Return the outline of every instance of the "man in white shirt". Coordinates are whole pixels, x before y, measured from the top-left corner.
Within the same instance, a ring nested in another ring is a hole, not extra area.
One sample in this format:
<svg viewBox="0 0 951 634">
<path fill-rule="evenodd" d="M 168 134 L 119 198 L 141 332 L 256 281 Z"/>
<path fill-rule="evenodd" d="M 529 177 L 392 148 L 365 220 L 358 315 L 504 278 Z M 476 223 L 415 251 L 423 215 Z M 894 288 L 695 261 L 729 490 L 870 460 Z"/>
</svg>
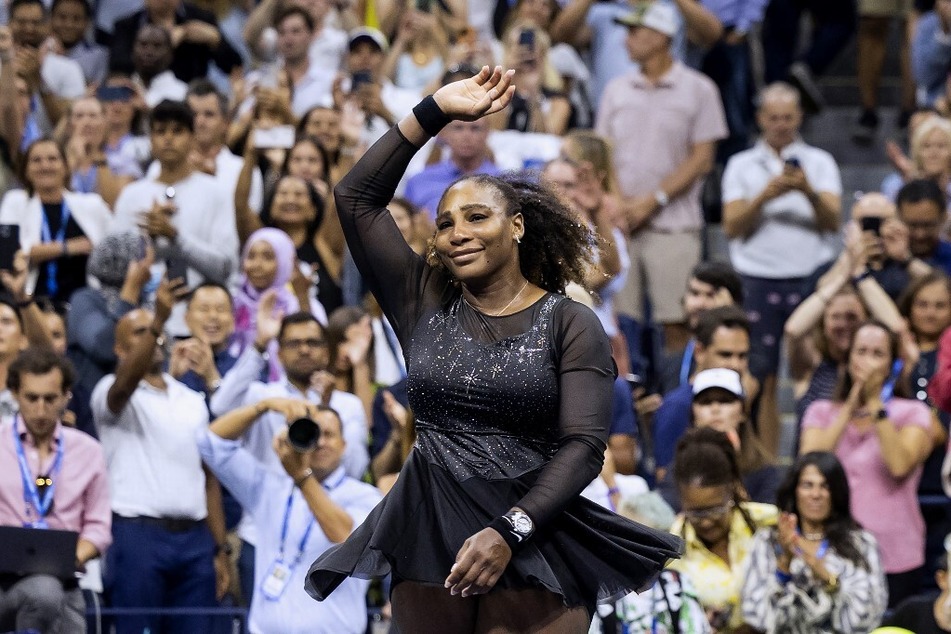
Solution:
<svg viewBox="0 0 951 634">
<path fill-rule="evenodd" d="M 228 117 L 229 108 L 227 97 L 220 93 L 211 81 L 204 79 L 197 79 L 190 83 L 185 101 L 194 114 L 194 145 L 188 157 L 196 171 L 200 171 L 215 177 L 226 194 L 233 197 L 239 175 L 243 167 L 244 160 L 230 151 L 224 142 L 230 121 Z M 253 168 L 249 204 L 255 213 L 260 213 L 263 193 L 263 180 L 259 169 Z M 157 177 L 161 168 L 157 160 L 150 165 L 147 175 L 151 178 Z"/>
<path fill-rule="evenodd" d="M 9 6 L 9 24 L 14 44 L 14 56 L 11 62 L 15 65 L 17 74 L 26 81 L 31 92 L 31 111 L 29 119 L 33 121 L 39 133 L 48 134 L 68 108 L 68 101 L 84 95 L 86 86 L 82 69 L 78 63 L 48 50 L 43 46 L 48 27 L 48 14 L 45 6 L 41 0 L 13 0 Z M 36 139 L 28 137 L 39 136 L 25 129 L 24 144 Z"/>
<path fill-rule="evenodd" d="M 316 602 L 304 590 L 305 577 L 310 563 L 332 546 L 341 542 L 361 523 L 381 498 L 379 490 L 347 475 L 341 461 L 346 447 L 341 419 L 335 410 L 303 401 L 281 398 L 270 398 L 253 405 L 247 405 L 218 418 L 199 439 L 199 448 L 205 461 L 252 517 L 258 537 L 255 559 L 254 592 L 250 608 L 249 625 L 251 632 L 279 632 L 287 634 L 362 634 L 366 629 L 366 593 L 369 582 L 354 578 L 345 580 L 326 601 Z M 256 426 L 263 412 L 270 412 L 289 422 L 305 416 L 318 424 L 320 432 L 316 446 L 310 451 L 295 450 L 288 444 L 286 426 L 276 433 L 269 454 L 278 460 L 282 468 L 280 473 L 268 468 L 241 444 L 239 439 Z M 282 578 L 275 575 L 277 571 L 287 572 Z"/>
<path fill-rule="evenodd" d="M 798 91 L 790 85 L 778 82 L 764 88 L 760 95 L 757 119 L 762 135 L 753 148 L 734 155 L 727 164 L 722 181 L 723 225 L 730 242 L 730 257 L 735 270 L 741 275 L 745 297 L 744 306 L 750 318 L 751 332 L 750 372 L 761 382 L 763 398 L 760 405 L 759 432 L 767 448 L 774 452 L 778 449 L 779 421 L 775 398 L 780 345 L 785 322 L 801 300 L 813 293 L 815 271 L 832 261 L 835 255 L 835 237 L 840 221 L 842 187 L 838 167 L 829 153 L 804 143 L 799 136 L 802 114 Z"/>
<path fill-rule="evenodd" d="M 139 30 L 134 41 L 132 52 L 132 60 L 135 71 L 133 81 L 145 90 L 145 102 L 151 109 L 163 100 L 184 101 L 187 91 L 187 85 L 176 77 L 170 68 L 173 58 L 173 49 L 171 35 L 164 28 L 151 24 L 145 24 Z"/>
<path fill-rule="evenodd" d="M 156 265 L 152 275 L 160 277 L 168 262 L 185 268 L 188 285 L 193 288 L 205 280 L 226 284 L 237 267 L 238 241 L 233 208 L 233 193 L 226 192 L 216 178 L 195 170 L 187 158 L 194 145 L 194 114 L 183 102 L 163 101 L 152 110 L 150 135 L 153 154 L 160 166 L 159 174 L 153 178 L 147 177 L 126 186 L 119 195 L 114 208 L 113 233 L 141 229 L 151 237 L 156 249 Z M 184 307 L 177 305 L 168 329 L 173 336 L 187 336 L 188 331 L 184 321 Z"/>
<path fill-rule="evenodd" d="M 185 295 L 185 286 L 163 280 L 156 295 L 155 314 L 142 310 L 131 311 L 117 323 L 115 351 L 119 361 L 115 374 L 106 375 L 95 387 L 90 404 L 98 428 L 108 467 L 113 521 L 113 544 L 107 555 L 106 582 L 113 607 L 194 608 L 215 606 L 216 583 L 227 586 L 224 519 L 216 480 L 206 478 L 195 436 L 208 425 L 208 412 L 202 395 L 187 388 L 162 370 L 166 359 L 163 331 L 174 303 Z M 156 617 L 128 616 L 115 620 L 118 634 L 165 631 Z M 178 618 L 170 631 L 201 632 L 210 630 L 206 617 L 191 616 Z"/>
<path fill-rule="evenodd" d="M 308 110 L 318 105 L 328 105 L 331 101 L 332 86 L 336 69 L 322 67 L 312 61 L 309 52 L 314 32 L 314 21 L 309 12 L 297 5 L 291 5 L 278 12 L 274 25 L 277 32 L 277 42 L 278 50 L 292 85 L 292 109 L 296 117 L 302 117 Z"/>
</svg>

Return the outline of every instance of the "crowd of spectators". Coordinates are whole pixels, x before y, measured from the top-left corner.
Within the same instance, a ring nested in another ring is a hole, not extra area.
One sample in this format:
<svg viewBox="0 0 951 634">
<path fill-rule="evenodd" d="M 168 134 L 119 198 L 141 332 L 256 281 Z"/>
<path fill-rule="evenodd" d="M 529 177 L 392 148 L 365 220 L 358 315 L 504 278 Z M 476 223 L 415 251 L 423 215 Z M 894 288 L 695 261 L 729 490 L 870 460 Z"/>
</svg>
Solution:
<svg viewBox="0 0 951 634">
<path fill-rule="evenodd" d="M 389 579 L 349 579 L 322 603 L 303 591 L 307 564 L 351 533 L 392 485 L 415 439 L 406 364 L 392 326 L 364 285 L 343 238 L 332 189 L 371 145 L 437 87 L 498 64 L 515 70 L 511 107 L 478 122 L 453 121 L 417 154 L 388 209 L 407 244 L 426 258 L 442 193 L 459 177 L 516 171 L 551 188 L 598 238 L 584 285 L 570 285 L 567 295 L 593 308 L 609 337 L 618 371 L 604 470 L 583 494 L 627 517 L 683 536 L 687 550 L 648 590 L 599 607 L 592 632 L 867 632 L 885 623 L 921 632 L 951 632 L 946 536 L 951 532 L 951 278 L 951 0 L 833 2 L 678 0 L 4 0 L 0 19 L 0 525 L 76 532 L 75 579 L 16 572 L 0 560 L 0 631 L 83 632 L 87 609 L 119 633 L 219 631 L 216 609 L 246 610 L 251 633 L 360 632 L 387 622 Z M 856 32 L 861 114 L 851 135 L 861 144 L 877 140 L 879 92 L 890 24 L 901 25 L 901 139 L 885 147 L 894 169 L 877 191 L 850 198 L 829 147 L 808 145 L 800 135 L 805 117 L 825 106 L 818 80 Z M 316 450 L 293 449 L 287 422 L 311 417 L 321 430 Z M 789 376 L 795 411 L 781 411 L 781 377 Z M 710 228 L 721 223 L 729 247 L 718 251 Z M 791 448 L 781 442 L 784 418 L 795 422 Z M 812 32 L 800 34 L 802 12 L 811 14 Z"/>
</svg>

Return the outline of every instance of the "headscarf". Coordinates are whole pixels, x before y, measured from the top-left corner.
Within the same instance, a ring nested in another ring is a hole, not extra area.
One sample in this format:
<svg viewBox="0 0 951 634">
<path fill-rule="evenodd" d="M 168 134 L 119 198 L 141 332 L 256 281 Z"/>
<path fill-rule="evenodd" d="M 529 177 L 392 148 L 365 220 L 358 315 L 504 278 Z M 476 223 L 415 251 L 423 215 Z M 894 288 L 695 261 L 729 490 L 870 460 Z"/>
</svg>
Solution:
<svg viewBox="0 0 951 634">
<path fill-rule="evenodd" d="M 93 248 L 87 263 L 87 273 L 95 277 L 100 283 L 99 293 L 105 298 L 108 311 L 114 315 L 119 305 L 119 295 L 125 280 L 128 269 L 130 263 L 142 258 L 143 236 L 136 232 L 129 232 L 110 234 L 106 236 Z"/>
<path fill-rule="evenodd" d="M 296 248 L 290 238 L 284 231 L 274 228 L 261 228 L 250 235 L 242 251 L 242 262 L 246 259 L 253 244 L 262 241 L 268 243 L 273 249 L 277 266 L 274 280 L 269 288 L 258 290 L 249 282 L 246 275 L 242 274 L 239 287 L 234 297 L 235 330 L 234 339 L 239 354 L 254 342 L 256 334 L 256 320 L 258 305 L 263 294 L 272 289 L 277 290 L 277 300 L 274 308 L 285 315 L 300 311 L 299 303 L 294 295 L 287 287 L 292 275 L 296 260 Z M 271 353 L 273 376 L 276 367 L 276 354 Z"/>
</svg>

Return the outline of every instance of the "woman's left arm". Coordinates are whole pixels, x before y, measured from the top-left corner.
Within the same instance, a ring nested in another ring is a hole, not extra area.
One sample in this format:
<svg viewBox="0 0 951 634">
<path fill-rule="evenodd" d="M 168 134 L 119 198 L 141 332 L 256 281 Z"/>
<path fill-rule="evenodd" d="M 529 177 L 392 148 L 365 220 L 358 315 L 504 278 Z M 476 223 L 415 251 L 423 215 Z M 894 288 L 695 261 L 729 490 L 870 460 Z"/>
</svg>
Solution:
<svg viewBox="0 0 951 634">
<path fill-rule="evenodd" d="M 933 448 L 933 444 L 928 428 L 930 414 L 924 404 L 914 402 L 914 406 L 920 406 L 923 425 L 905 425 L 899 428 L 892 420 L 891 416 L 878 418 L 874 424 L 879 441 L 883 461 L 890 474 L 897 479 L 904 478 L 925 461 Z M 868 404 L 869 409 L 874 413 L 884 410 L 884 406 L 878 401 Z"/>
</svg>

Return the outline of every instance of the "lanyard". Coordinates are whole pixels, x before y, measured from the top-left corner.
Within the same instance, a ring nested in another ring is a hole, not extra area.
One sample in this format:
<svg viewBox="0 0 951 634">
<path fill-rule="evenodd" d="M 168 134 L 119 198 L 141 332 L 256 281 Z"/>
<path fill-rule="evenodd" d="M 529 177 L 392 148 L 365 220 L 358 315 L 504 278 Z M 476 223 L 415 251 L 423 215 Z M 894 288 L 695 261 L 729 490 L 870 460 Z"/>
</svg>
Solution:
<svg viewBox="0 0 951 634">
<path fill-rule="evenodd" d="M 32 506 L 38 515 L 40 527 L 45 527 L 44 519 L 52 505 L 55 488 L 55 479 L 50 478 L 52 481 L 46 489 L 41 500 L 38 490 L 36 478 L 34 478 L 26 458 L 24 450 L 17 431 L 16 418 L 12 429 L 24 492 L 24 496 L 28 504 Z M 64 443 L 61 436 L 57 443 L 57 453 L 49 473 L 50 477 L 58 472 L 62 463 L 64 451 Z"/>
<path fill-rule="evenodd" d="M 679 380 L 679 385 L 684 385 L 689 383 L 690 373 L 695 345 L 695 339 L 691 338 L 687 343 L 682 357 Z"/>
<path fill-rule="evenodd" d="M 42 224 L 41 227 L 41 238 L 44 243 L 53 242 L 65 242 L 65 238 L 67 225 L 71 216 L 68 206 L 64 197 L 61 206 L 61 223 L 55 236 L 52 236 L 45 210 L 41 211 Z M 58 284 L 56 279 L 57 269 L 57 259 L 53 258 L 46 263 L 47 277 L 46 283 L 47 289 L 47 295 L 51 298 L 55 296 L 58 289 Z"/>
<path fill-rule="evenodd" d="M 288 496 L 282 524 L 279 555 L 279 561 L 285 561 L 285 549 L 286 541 L 289 525 L 289 521 L 294 495 L 294 488 L 293 486 Z M 293 561 L 290 565 L 290 568 L 294 568 L 302 560 L 307 541 L 316 522 L 312 514 L 298 547 L 298 551 Z M 346 474 L 344 472 L 333 485 L 324 485 L 328 493 L 338 486 L 344 479 Z"/>
</svg>

